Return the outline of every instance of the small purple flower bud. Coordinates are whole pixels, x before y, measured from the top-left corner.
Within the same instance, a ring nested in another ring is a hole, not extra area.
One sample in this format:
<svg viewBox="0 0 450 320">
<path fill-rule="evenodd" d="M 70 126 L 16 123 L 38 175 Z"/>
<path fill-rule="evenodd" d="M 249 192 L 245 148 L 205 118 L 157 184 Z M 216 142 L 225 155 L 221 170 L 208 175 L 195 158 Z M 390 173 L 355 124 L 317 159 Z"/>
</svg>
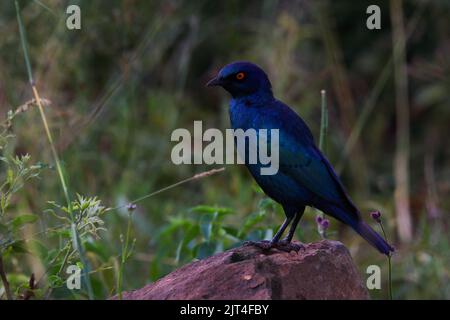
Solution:
<svg viewBox="0 0 450 320">
<path fill-rule="evenodd" d="M 324 218 L 323 217 L 318 215 L 315 220 L 317 224 L 317 226 L 318 232 L 323 239 L 327 238 L 326 237 L 326 231 L 328 228 L 330 223 L 328 219 Z"/>
<path fill-rule="evenodd" d="M 329 223 L 330 224 L 328 219 L 322 219 L 321 223 L 320 224 L 323 230 L 325 230 L 329 227 Z"/>
<path fill-rule="evenodd" d="M 135 205 L 137 204 L 129 203 L 126 207 L 127 209 L 130 213 L 135 210 L 137 206 Z"/>
<path fill-rule="evenodd" d="M 373 219 L 379 223 L 381 222 L 381 212 L 379 211 L 372 211 L 370 214 L 372 218 Z"/>
<path fill-rule="evenodd" d="M 321 225 L 321 224 L 323 220 L 324 219 L 320 216 L 316 216 L 316 220 L 315 218 L 317 224 L 320 225 Z"/>
</svg>

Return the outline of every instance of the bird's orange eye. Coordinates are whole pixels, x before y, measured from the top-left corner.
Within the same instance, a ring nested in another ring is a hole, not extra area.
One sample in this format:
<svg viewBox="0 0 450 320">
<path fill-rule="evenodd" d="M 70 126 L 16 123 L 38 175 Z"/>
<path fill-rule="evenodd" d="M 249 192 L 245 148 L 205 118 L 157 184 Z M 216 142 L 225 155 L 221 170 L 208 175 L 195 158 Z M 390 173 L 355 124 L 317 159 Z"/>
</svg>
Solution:
<svg viewBox="0 0 450 320">
<path fill-rule="evenodd" d="M 244 72 L 240 72 L 236 74 L 236 79 L 239 80 L 243 80 L 245 78 L 245 74 Z"/>
</svg>

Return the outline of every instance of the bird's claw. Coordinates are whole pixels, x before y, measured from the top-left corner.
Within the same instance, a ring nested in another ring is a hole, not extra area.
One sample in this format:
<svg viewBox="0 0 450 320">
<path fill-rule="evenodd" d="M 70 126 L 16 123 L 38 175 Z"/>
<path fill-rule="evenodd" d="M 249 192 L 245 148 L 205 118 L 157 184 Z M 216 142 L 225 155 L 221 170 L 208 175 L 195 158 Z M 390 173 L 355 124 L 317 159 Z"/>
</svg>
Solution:
<svg viewBox="0 0 450 320">
<path fill-rule="evenodd" d="M 300 250 L 305 248 L 304 245 L 297 243 L 288 242 L 287 240 L 283 240 L 276 242 L 271 241 L 267 240 L 263 240 L 261 241 L 248 241 L 244 242 L 244 245 L 249 246 L 254 246 L 259 248 L 263 250 L 263 251 L 267 251 L 271 249 L 276 249 L 281 251 L 288 252 L 288 253 L 292 251 L 298 252 Z"/>
<path fill-rule="evenodd" d="M 265 251 L 268 250 L 270 250 L 272 247 L 272 242 L 268 240 L 263 240 L 259 241 L 246 241 L 244 242 L 244 246 L 253 246 L 261 249 Z"/>
<path fill-rule="evenodd" d="M 279 250 L 283 251 L 288 252 L 294 251 L 297 252 L 301 250 L 305 250 L 305 246 L 303 244 L 299 243 L 294 243 L 290 241 L 285 240 L 281 240 L 276 244 L 276 248 Z"/>
</svg>

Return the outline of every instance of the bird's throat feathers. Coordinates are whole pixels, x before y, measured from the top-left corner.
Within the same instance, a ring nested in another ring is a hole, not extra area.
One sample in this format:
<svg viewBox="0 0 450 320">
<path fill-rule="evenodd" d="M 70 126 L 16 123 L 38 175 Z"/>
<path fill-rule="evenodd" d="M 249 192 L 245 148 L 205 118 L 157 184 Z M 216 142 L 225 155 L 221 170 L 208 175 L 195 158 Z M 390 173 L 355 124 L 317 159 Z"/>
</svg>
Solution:
<svg viewBox="0 0 450 320">
<path fill-rule="evenodd" d="M 232 97 L 231 102 L 230 100 L 230 105 L 233 105 L 240 106 L 248 108 L 253 107 L 257 107 L 255 108 L 261 107 L 270 103 L 275 99 L 274 97 L 271 89 L 265 90 L 260 90 L 254 93 L 247 95 Z"/>
</svg>

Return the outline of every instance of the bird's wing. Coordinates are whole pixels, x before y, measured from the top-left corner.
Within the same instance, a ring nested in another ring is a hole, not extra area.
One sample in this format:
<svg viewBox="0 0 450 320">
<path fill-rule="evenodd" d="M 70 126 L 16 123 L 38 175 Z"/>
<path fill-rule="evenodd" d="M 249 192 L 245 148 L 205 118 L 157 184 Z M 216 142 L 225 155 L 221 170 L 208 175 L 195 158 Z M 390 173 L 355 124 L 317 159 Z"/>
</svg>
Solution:
<svg viewBox="0 0 450 320">
<path fill-rule="evenodd" d="M 344 187 L 328 161 L 316 146 L 311 133 L 305 122 L 291 109 L 278 101 L 277 108 L 280 111 L 270 115 L 271 123 L 271 128 L 279 128 L 279 170 L 294 179 L 305 188 L 309 190 L 323 201 L 336 205 L 349 211 L 349 213 L 358 216 L 358 211 L 350 199 Z"/>
<path fill-rule="evenodd" d="M 280 166 L 279 170 L 283 173 L 288 175 L 294 179 L 304 187 L 309 190 L 322 200 L 338 206 L 351 209 L 350 213 L 358 211 L 353 204 L 339 179 L 327 159 L 321 153 L 314 144 L 306 145 L 297 144 L 292 136 L 286 135 L 280 132 L 280 143 L 279 147 L 280 155 Z"/>
</svg>

